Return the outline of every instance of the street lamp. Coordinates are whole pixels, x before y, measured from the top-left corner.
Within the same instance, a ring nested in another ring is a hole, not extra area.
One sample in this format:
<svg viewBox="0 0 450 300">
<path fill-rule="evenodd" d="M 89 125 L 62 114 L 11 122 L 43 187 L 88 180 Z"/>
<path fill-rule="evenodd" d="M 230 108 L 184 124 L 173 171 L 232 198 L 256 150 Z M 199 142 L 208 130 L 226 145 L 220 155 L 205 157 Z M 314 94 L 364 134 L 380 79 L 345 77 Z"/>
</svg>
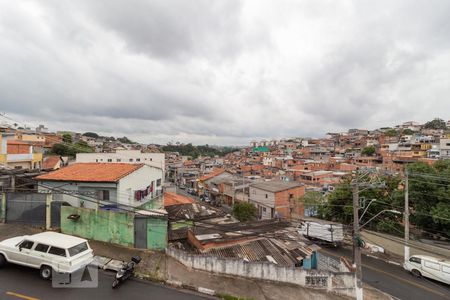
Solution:
<svg viewBox="0 0 450 300">
<path fill-rule="evenodd" d="M 369 223 L 374 219 L 383 213 L 388 212 L 389 212 L 400 215 L 402 214 L 401 212 L 394 210 L 383 210 L 381 211 L 374 216 L 365 223 L 358 228 L 362 228 Z"/>
</svg>

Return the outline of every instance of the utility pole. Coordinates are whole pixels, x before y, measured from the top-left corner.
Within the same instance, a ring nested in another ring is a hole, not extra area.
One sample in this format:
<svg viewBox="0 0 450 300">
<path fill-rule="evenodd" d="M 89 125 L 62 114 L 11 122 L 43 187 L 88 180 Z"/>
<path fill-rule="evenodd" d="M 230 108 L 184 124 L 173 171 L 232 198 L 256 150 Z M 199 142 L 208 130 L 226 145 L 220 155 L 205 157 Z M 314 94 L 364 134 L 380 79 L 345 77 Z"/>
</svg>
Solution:
<svg viewBox="0 0 450 300">
<path fill-rule="evenodd" d="M 410 256 L 409 237 L 409 182 L 408 178 L 409 174 L 407 168 L 405 171 L 405 197 L 404 218 L 404 222 L 405 230 L 404 229 L 405 236 L 404 255 L 404 259 L 405 263 L 409 258 Z"/>
<path fill-rule="evenodd" d="M 356 175 L 354 181 L 352 185 L 353 195 L 353 247 L 354 251 L 353 256 L 353 263 L 356 271 L 355 282 L 356 300 L 363 300 L 362 278 L 361 257 L 361 250 L 359 246 L 360 235 L 359 230 L 359 187 L 358 178 L 360 172 L 356 171 Z"/>
</svg>

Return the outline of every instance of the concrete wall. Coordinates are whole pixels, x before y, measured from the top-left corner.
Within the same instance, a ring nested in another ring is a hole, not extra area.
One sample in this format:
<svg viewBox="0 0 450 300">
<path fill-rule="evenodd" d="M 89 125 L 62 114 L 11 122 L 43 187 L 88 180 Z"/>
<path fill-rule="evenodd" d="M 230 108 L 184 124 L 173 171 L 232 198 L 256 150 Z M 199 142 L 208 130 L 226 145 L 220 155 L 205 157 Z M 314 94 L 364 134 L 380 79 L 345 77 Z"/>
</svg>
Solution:
<svg viewBox="0 0 450 300">
<path fill-rule="evenodd" d="M 61 206 L 61 232 L 72 235 L 83 237 L 88 239 L 102 241 L 126 246 L 130 247 L 134 247 L 134 214 L 130 213 L 113 211 L 97 210 L 75 207 L 71 207 Z M 147 222 L 147 248 L 154 250 L 164 250 L 167 246 L 167 227 L 168 225 L 167 218 L 159 217 L 148 217 Z M 72 214 L 76 214 L 81 216 L 78 220 L 71 220 L 66 217 Z"/>
<path fill-rule="evenodd" d="M 404 257 L 404 239 L 381 233 L 364 230 L 361 233 L 362 238 L 367 242 L 373 244 L 383 247 L 386 252 L 392 254 Z M 410 251 L 411 255 L 420 255 L 441 256 L 444 258 L 450 257 L 450 249 L 446 249 L 444 248 L 423 243 L 416 241 L 410 241 Z"/>
<path fill-rule="evenodd" d="M 86 209 L 87 208 L 71 207 L 63 207 L 61 209 L 61 232 L 72 235 L 79 236 L 84 238 L 96 240 L 132 247 L 134 246 L 134 215 L 130 213 L 126 213 L 110 211 Z M 66 217 L 72 214 L 76 214 L 81 216 L 78 220 L 71 220 Z"/>
<path fill-rule="evenodd" d="M 262 263 L 248 263 L 238 259 L 224 259 L 206 255 L 198 255 L 192 254 L 173 248 L 167 248 L 165 253 L 189 268 L 220 274 L 245 277 L 271 281 L 289 283 L 310 288 L 319 289 L 338 294 L 352 297 L 354 294 L 354 273 L 335 273 L 324 271 L 314 271 L 288 267 L 281 267 L 274 264 L 261 262 Z"/>
<path fill-rule="evenodd" d="M 266 207 L 269 207 L 274 208 L 275 206 L 275 193 L 267 191 L 257 188 L 250 186 L 249 192 L 250 194 L 249 198 L 250 202 L 254 202 L 262 205 Z"/>
</svg>

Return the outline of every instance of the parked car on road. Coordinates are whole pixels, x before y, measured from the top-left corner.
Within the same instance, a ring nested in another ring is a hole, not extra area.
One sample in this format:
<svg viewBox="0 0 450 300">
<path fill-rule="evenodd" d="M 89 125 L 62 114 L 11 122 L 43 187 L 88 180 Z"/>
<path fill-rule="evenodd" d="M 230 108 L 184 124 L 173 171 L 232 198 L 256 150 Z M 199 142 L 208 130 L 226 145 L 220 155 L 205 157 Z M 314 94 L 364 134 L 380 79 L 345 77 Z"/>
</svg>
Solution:
<svg viewBox="0 0 450 300">
<path fill-rule="evenodd" d="M 39 269 L 41 278 L 48 280 L 52 277 L 52 271 L 63 273 L 72 273 L 89 264 L 93 261 L 93 252 L 89 245 L 87 240 L 73 236 L 52 232 L 45 232 L 28 236 L 20 236 L 4 240 L 0 244 L 0 267 L 2 267 L 7 263 L 11 263 Z"/>
<path fill-rule="evenodd" d="M 415 276 L 420 277 L 425 277 L 448 284 L 450 284 L 450 260 L 440 259 L 434 257 L 423 255 L 413 255 L 403 265 L 404 269 L 410 272 Z"/>
</svg>

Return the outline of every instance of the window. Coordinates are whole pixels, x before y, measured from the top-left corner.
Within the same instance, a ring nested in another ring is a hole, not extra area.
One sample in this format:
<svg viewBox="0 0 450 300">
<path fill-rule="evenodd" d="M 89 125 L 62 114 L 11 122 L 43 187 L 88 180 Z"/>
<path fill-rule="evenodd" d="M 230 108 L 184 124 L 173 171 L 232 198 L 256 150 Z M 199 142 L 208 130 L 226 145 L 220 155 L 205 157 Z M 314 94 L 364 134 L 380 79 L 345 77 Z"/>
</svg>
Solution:
<svg viewBox="0 0 450 300">
<path fill-rule="evenodd" d="M 84 242 L 76 246 L 72 247 L 68 249 L 69 255 L 71 257 L 86 251 L 89 249 L 86 242 Z"/>
<path fill-rule="evenodd" d="M 136 158 L 136 162 L 140 162 L 140 158 Z"/>
<path fill-rule="evenodd" d="M 156 186 L 158 187 L 161 186 L 161 179 L 158 179 L 156 182 Z"/>
<path fill-rule="evenodd" d="M 440 265 L 437 263 L 426 261 L 424 262 L 424 266 L 432 269 L 437 270 L 439 271 L 440 269 Z"/>
<path fill-rule="evenodd" d="M 150 161 L 152 161 L 152 158 L 150 158 Z"/>
<path fill-rule="evenodd" d="M 24 249 L 31 249 L 34 243 L 34 242 L 26 240 L 22 242 L 21 242 L 19 246 L 19 248 Z"/>
<path fill-rule="evenodd" d="M 116 159 L 116 162 L 121 162 L 121 159 Z"/>
<path fill-rule="evenodd" d="M 131 158 L 128 160 L 131 162 L 133 162 L 133 159 Z"/>
<path fill-rule="evenodd" d="M 66 253 L 65 249 L 60 248 L 56 247 L 51 247 L 49 251 L 47 252 L 50 254 L 52 254 L 58 256 L 66 257 Z"/>
<path fill-rule="evenodd" d="M 48 251 L 49 247 L 48 245 L 40 244 L 38 244 L 35 248 L 34 250 L 39 252 L 43 252 L 46 253 Z"/>
<path fill-rule="evenodd" d="M 412 257 L 408 260 L 411 262 L 412 262 L 416 263 L 421 264 L 421 259 L 416 257 Z"/>
<path fill-rule="evenodd" d="M 268 198 L 268 194 L 265 194 L 265 198 L 267 199 Z"/>
<path fill-rule="evenodd" d="M 112 159 L 107 159 L 107 162 L 112 162 Z"/>
<path fill-rule="evenodd" d="M 96 159 L 96 163 L 97 162 L 100 160 Z"/>
<path fill-rule="evenodd" d="M 264 206 L 262 209 L 263 212 L 266 212 L 266 208 Z"/>
<path fill-rule="evenodd" d="M 107 201 L 111 200 L 110 199 L 110 195 L 109 190 L 104 190 L 102 191 L 101 192 L 102 196 L 101 199 Z"/>
</svg>

